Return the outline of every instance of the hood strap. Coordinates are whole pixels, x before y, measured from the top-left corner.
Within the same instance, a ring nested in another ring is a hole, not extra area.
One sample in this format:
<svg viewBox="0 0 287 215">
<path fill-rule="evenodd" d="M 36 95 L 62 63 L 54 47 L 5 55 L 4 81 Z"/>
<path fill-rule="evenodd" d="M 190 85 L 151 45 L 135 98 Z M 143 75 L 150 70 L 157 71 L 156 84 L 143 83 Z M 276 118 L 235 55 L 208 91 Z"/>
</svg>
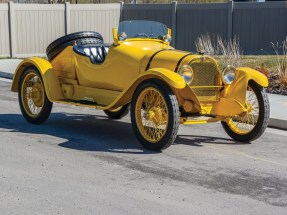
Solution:
<svg viewBox="0 0 287 215">
<path fill-rule="evenodd" d="M 157 54 L 163 51 L 174 50 L 172 49 L 162 49 L 160 50 L 155 52 L 150 58 L 145 70 L 146 72 L 148 70 L 153 59 Z"/>
<path fill-rule="evenodd" d="M 184 55 L 178 62 L 176 66 L 175 71 L 177 74 L 178 68 L 180 64 L 183 60 L 184 58 L 190 55 L 192 55 L 192 53 L 187 53 L 189 54 Z"/>
</svg>

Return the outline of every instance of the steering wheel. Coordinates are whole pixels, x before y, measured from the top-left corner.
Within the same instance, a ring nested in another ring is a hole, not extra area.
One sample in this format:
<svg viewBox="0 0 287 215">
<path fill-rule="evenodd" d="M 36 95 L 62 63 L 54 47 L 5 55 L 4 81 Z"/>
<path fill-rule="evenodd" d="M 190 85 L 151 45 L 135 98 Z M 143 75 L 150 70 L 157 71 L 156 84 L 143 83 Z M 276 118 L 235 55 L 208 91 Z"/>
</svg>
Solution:
<svg viewBox="0 0 287 215">
<path fill-rule="evenodd" d="M 132 37 L 135 38 L 149 38 L 149 36 L 145 33 L 139 33 L 134 36 Z"/>
</svg>

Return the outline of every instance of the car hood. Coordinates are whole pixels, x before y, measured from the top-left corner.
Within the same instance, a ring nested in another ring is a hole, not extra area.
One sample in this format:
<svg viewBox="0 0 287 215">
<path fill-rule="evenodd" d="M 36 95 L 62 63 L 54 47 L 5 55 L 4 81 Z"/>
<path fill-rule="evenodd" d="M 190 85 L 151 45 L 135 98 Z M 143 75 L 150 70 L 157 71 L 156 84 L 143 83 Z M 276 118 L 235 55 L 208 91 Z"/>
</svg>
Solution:
<svg viewBox="0 0 287 215">
<path fill-rule="evenodd" d="M 143 72 L 149 69 L 156 68 L 164 68 L 173 71 L 177 71 L 180 64 L 189 62 L 191 60 L 195 57 L 199 57 L 189 52 L 174 49 L 169 45 L 157 40 L 147 40 L 139 39 L 137 40 L 130 40 L 120 43 L 120 45 L 116 47 L 117 53 L 120 53 L 126 56 L 127 64 L 131 61 L 134 62 L 138 61 L 139 71 Z"/>
</svg>

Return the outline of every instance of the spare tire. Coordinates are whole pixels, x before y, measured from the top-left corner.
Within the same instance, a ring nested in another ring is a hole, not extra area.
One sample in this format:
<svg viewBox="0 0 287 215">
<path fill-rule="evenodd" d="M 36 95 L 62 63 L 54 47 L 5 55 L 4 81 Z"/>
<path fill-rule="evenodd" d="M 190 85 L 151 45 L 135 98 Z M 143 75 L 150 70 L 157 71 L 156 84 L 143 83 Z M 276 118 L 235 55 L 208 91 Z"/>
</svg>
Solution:
<svg viewBox="0 0 287 215">
<path fill-rule="evenodd" d="M 102 35 L 96 32 L 88 31 L 84 31 L 82 32 L 78 32 L 66 35 L 57 39 L 47 46 L 46 52 L 48 59 L 48 60 L 52 60 L 55 57 L 64 49 L 68 46 L 71 46 L 75 44 L 75 43 L 79 45 L 92 44 L 96 44 L 103 43 L 103 40 Z"/>
</svg>

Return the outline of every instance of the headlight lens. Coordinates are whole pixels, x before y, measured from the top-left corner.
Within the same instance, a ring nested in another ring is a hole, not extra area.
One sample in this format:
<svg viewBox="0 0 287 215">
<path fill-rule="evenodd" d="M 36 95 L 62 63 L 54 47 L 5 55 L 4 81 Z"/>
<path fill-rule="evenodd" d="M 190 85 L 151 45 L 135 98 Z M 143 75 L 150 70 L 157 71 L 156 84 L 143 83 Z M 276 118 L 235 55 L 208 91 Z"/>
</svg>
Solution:
<svg viewBox="0 0 287 215">
<path fill-rule="evenodd" d="M 179 71 L 179 74 L 183 77 L 185 81 L 188 85 L 193 81 L 194 77 L 194 73 L 192 69 L 189 65 L 185 65 L 181 67 Z"/>
<path fill-rule="evenodd" d="M 233 83 L 235 81 L 236 77 L 236 68 L 230 65 L 226 67 L 225 67 L 223 71 L 222 72 L 222 80 L 224 84 L 229 85 Z"/>
</svg>

